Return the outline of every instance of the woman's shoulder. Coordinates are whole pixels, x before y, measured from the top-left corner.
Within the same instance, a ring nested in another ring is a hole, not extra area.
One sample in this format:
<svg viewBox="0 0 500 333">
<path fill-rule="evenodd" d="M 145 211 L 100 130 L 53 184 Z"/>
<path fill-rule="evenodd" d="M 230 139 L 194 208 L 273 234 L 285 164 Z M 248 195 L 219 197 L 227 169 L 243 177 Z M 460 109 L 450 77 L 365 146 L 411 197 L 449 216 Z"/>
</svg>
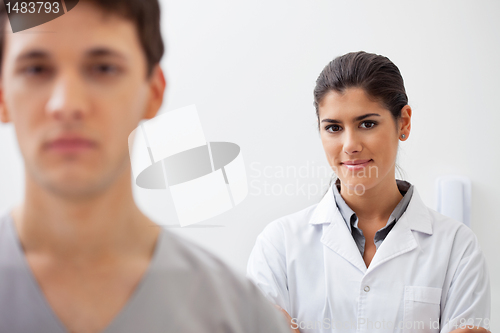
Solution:
<svg viewBox="0 0 500 333">
<path fill-rule="evenodd" d="M 430 207 L 422 200 L 416 188 L 415 188 L 409 205 L 406 210 L 405 214 L 410 214 L 406 217 L 411 230 L 422 231 L 422 233 L 415 233 L 419 238 L 424 239 L 430 244 L 440 244 L 440 246 L 447 247 L 454 251 L 468 247 L 478 247 L 478 243 L 477 238 L 472 229 L 467 226 L 463 223 L 455 219 L 445 215 Z"/>
<path fill-rule="evenodd" d="M 473 230 L 462 222 L 442 214 L 434 209 L 427 207 L 432 220 L 432 234 L 436 240 L 446 241 L 447 244 L 456 244 L 451 250 L 459 250 L 469 252 L 480 248 L 478 239 Z"/>
</svg>

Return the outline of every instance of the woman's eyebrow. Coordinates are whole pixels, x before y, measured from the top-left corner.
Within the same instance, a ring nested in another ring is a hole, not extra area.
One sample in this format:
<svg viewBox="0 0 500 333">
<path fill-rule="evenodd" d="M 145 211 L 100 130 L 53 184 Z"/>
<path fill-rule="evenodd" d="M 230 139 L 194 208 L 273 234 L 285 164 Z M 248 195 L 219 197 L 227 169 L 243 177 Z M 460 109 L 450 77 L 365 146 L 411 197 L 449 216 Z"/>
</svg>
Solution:
<svg viewBox="0 0 500 333">
<path fill-rule="evenodd" d="M 362 115 L 354 118 L 353 121 L 354 122 L 364 119 L 371 116 L 380 116 L 380 114 L 374 113 L 367 113 L 369 114 Z M 336 123 L 343 123 L 339 120 L 326 118 L 321 121 L 321 122 Z"/>
</svg>

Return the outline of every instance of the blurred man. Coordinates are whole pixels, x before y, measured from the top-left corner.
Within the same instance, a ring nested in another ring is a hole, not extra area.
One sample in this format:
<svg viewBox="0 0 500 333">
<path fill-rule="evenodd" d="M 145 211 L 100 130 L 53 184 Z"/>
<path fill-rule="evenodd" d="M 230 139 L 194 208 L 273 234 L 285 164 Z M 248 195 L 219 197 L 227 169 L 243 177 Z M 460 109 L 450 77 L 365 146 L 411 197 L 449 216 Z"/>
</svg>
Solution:
<svg viewBox="0 0 500 333">
<path fill-rule="evenodd" d="M 154 118 L 162 103 L 166 82 L 159 63 L 164 51 L 160 28 L 160 14 L 157 0 L 82 0 L 75 8 L 56 19 L 23 32 L 12 33 L 5 11 L 6 7 L 0 2 L 0 64 L 1 74 L 0 97 L 0 121 L 14 124 L 25 167 L 25 195 L 22 203 L 0 218 L 0 332 L 121 332 L 289 332 L 283 318 L 249 281 L 235 274 L 220 261 L 194 244 L 179 238 L 153 222 L 140 211 L 133 200 L 127 138 L 140 120 Z"/>
</svg>

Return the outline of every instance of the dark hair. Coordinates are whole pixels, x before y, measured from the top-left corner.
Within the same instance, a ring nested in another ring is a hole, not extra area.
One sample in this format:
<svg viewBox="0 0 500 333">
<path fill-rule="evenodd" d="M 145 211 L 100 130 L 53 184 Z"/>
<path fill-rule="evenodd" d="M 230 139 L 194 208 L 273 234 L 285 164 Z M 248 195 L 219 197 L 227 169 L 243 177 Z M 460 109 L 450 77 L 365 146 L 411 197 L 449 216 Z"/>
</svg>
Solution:
<svg viewBox="0 0 500 333">
<path fill-rule="evenodd" d="M 160 28 L 160 9 L 158 0 L 80 0 L 80 2 L 85 2 L 94 4 L 100 8 L 106 14 L 116 14 L 126 19 L 130 20 L 135 24 L 141 44 L 147 60 L 147 78 L 150 78 L 154 67 L 159 63 L 165 51 Z M 8 19 L 4 3 L 0 0 L 0 76 L 2 66 L 5 37 L 5 27 Z"/>
<path fill-rule="evenodd" d="M 386 57 L 379 55 L 360 51 L 345 54 L 334 59 L 323 69 L 316 81 L 316 86 L 314 90 L 314 105 L 316 109 L 316 114 L 319 121 L 319 105 L 326 94 L 331 91 L 342 93 L 348 88 L 358 87 L 363 89 L 369 97 L 382 103 L 391 113 L 395 121 L 399 120 L 401 116 L 401 111 L 404 106 L 408 104 L 408 100 L 404 86 L 404 82 L 398 67 Z"/>
</svg>

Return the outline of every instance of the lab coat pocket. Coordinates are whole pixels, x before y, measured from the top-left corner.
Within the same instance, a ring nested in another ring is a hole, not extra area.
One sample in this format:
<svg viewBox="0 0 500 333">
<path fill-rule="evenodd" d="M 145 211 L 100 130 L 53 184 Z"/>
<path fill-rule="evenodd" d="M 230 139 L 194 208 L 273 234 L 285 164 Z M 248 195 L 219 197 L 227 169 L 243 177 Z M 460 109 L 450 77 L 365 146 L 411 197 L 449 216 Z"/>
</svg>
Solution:
<svg viewBox="0 0 500 333">
<path fill-rule="evenodd" d="M 439 332 L 440 308 L 440 302 L 442 289 L 440 288 L 417 286 L 405 286 L 404 299 L 404 314 L 402 326 L 404 332 Z"/>
</svg>

